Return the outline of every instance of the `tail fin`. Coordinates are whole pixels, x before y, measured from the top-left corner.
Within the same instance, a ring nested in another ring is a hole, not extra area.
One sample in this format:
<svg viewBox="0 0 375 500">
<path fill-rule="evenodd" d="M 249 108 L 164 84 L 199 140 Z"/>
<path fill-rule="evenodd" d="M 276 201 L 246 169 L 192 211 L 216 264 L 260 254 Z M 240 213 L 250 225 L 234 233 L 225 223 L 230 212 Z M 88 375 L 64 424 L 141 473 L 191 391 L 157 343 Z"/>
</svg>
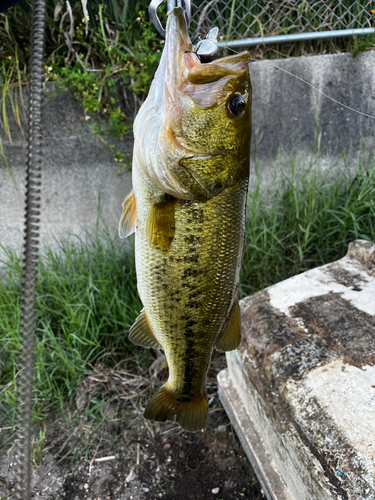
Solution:
<svg viewBox="0 0 375 500">
<path fill-rule="evenodd" d="M 144 415 L 145 419 L 151 419 L 163 422 L 167 420 L 176 420 L 187 431 L 195 432 L 204 429 L 206 426 L 208 414 L 208 403 L 206 394 L 194 398 L 189 401 L 179 401 L 178 395 L 168 388 L 167 384 L 163 386 L 151 400 L 147 406 Z"/>
</svg>

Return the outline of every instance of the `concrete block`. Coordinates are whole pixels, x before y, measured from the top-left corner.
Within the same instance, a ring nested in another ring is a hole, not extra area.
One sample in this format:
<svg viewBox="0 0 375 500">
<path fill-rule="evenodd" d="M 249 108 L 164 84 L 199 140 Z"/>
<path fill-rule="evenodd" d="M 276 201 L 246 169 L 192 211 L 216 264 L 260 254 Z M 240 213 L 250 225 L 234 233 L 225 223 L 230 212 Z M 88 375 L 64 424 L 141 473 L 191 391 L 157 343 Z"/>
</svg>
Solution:
<svg viewBox="0 0 375 500">
<path fill-rule="evenodd" d="M 347 156 L 349 167 L 356 165 L 360 157 L 365 164 L 372 156 L 375 149 L 375 120 L 354 112 L 330 100 L 300 80 L 290 75 L 293 74 L 309 83 L 327 95 L 349 107 L 370 115 L 375 116 L 375 51 L 367 51 L 354 58 L 351 54 L 346 53 L 254 62 L 249 65 L 253 89 L 252 124 L 253 129 L 251 149 L 253 175 L 255 168 L 255 159 L 258 159 L 258 168 L 262 176 L 262 185 L 265 189 L 276 179 L 286 173 L 290 174 L 291 157 L 296 165 L 297 176 L 303 165 L 307 167 L 311 161 L 318 166 L 332 178 L 345 168 L 343 153 Z"/>
<path fill-rule="evenodd" d="M 340 260 L 304 273 L 277 284 L 240 301 L 242 320 L 242 342 L 238 350 L 227 354 L 228 369 L 219 374 L 219 394 L 248 455 L 258 473 L 268 499 L 313 500 L 375 500 L 375 244 L 358 239 L 350 244 L 347 255 Z"/>
</svg>

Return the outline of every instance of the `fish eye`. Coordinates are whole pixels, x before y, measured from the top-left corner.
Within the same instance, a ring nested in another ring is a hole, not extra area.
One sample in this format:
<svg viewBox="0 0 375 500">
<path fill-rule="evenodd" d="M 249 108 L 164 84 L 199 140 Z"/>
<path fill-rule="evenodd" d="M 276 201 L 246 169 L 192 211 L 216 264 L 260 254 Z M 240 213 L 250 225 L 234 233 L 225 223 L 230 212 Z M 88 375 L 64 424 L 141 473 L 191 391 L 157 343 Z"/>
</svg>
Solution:
<svg viewBox="0 0 375 500">
<path fill-rule="evenodd" d="M 230 98 L 227 105 L 229 110 L 231 114 L 237 117 L 242 114 L 244 110 L 246 105 L 245 101 L 241 95 L 236 94 Z"/>
</svg>

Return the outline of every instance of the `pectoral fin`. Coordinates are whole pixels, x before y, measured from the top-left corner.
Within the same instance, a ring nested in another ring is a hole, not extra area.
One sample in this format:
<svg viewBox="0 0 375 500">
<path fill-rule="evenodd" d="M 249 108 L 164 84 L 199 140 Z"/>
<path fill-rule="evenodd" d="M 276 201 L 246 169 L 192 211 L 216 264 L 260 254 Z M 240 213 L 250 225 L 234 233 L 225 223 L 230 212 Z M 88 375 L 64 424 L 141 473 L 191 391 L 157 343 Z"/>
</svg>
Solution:
<svg viewBox="0 0 375 500">
<path fill-rule="evenodd" d="M 164 202 L 152 204 L 150 210 L 146 225 L 146 236 L 150 244 L 154 248 L 159 248 L 163 251 L 168 251 L 174 236 L 175 228 L 175 221 L 174 217 L 175 205 L 175 199 L 169 196 Z"/>
<path fill-rule="evenodd" d="M 131 234 L 135 231 L 136 221 L 136 203 L 133 188 L 125 199 L 122 205 L 123 209 L 119 224 L 119 234 L 120 238 L 125 238 Z"/>
<path fill-rule="evenodd" d="M 162 347 L 154 335 L 148 320 L 145 309 L 143 309 L 140 314 L 136 319 L 129 332 L 129 339 L 135 344 L 147 348 L 151 348 L 158 349 L 162 348 Z"/>
<path fill-rule="evenodd" d="M 238 299 L 237 299 L 234 304 L 231 311 L 229 320 L 226 329 L 222 335 L 217 342 L 215 348 L 220 352 L 229 351 L 233 350 L 237 348 L 241 341 L 241 328 L 240 311 Z"/>
</svg>

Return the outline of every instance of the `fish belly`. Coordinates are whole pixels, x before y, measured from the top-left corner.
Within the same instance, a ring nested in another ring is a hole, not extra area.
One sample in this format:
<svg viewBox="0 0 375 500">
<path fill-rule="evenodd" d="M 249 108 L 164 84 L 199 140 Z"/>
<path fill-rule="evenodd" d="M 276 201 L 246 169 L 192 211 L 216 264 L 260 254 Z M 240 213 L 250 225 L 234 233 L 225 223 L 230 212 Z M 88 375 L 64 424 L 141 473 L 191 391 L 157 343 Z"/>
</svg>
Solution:
<svg viewBox="0 0 375 500">
<path fill-rule="evenodd" d="M 135 234 L 135 248 L 138 289 L 150 327 L 157 341 L 164 349 L 169 369 L 169 379 L 163 390 L 154 397 L 145 413 L 146 417 L 161 420 L 176 418 L 181 425 L 189 430 L 197 430 L 203 427 L 202 423 L 207 417 L 207 398 L 205 388 L 205 379 L 213 348 L 226 325 L 232 309 L 237 301 L 242 257 L 245 225 L 245 208 L 248 178 L 244 178 L 211 199 L 202 202 L 196 201 L 174 200 L 174 218 L 175 228 L 174 237 L 168 251 L 152 247 L 146 236 L 146 224 L 151 206 L 150 196 L 155 185 L 138 169 L 133 167 L 133 184 L 137 209 L 137 222 Z M 189 415 L 181 415 L 181 404 Z M 169 408 L 161 412 L 163 405 Z M 196 419 L 190 415 L 195 412 Z"/>
</svg>

